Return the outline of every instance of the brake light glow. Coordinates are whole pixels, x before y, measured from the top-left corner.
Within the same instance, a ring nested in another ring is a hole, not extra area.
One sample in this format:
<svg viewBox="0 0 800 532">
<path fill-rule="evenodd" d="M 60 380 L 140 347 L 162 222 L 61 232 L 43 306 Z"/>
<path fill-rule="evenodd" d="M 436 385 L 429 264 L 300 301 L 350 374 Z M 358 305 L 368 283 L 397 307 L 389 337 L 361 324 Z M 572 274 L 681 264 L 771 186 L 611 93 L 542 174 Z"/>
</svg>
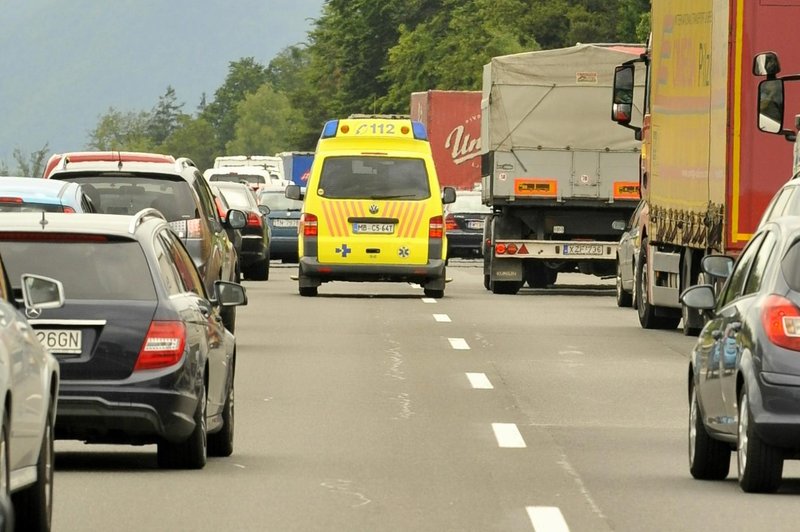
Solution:
<svg viewBox="0 0 800 532">
<path fill-rule="evenodd" d="M 223 205 L 220 199 L 221 198 L 215 197 L 214 199 L 218 214 L 221 220 L 224 221 L 226 220 L 226 213 Z"/>
<path fill-rule="evenodd" d="M 458 226 L 456 221 L 454 215 L 450 214 L 449 213 L 445 219 L 445 223 L 446 229 L 448 231 L 458 230 Z"/>
<path fill-rule="evenodd" d="M 506 254 L 513 255 L 517 253 L 518 249 L 517 245 L 513 243 L 506 245 Z"/>
<path fill-rule="evenodd" d="M 186 343 L 186 329 L 184 323 L 179 321 L 152 321 L 140 351 L 134 371 L 157 369 L 171 366 L 179 362 L 182 358 Z"/>
<path fill-rule="evenodd" d="M 777 346 L 796 351 L 800 351 L 800 308 L 785 297 L 773 294 L 768 297 L 763 304 L 761 317 L 763 326 L 769 340 Z"/>
<path fill-rule="evenodd" d="M 109 238 L 105 235 L 85 234 L 44 233 L 36 232 L 0 232 L 0 240 L 7 241 L 34 241 L 57 242 L 108 242 Z"/>
<path fill-rule="evenodd" d="M 303 213 L 301 216 L 299 226 L 299 231 L 303 236 L 308 237 L 314 237 L 318 235 L 318 219 L 316 215 L 311 214 L 307 213 Z"/>
<path fill-rule="evenodd" d="M 246 226 L 248 227 L 263 228 L 263 222 L 261 216 L 253 212 L 248 213 Z"/>
<path fill-rule="evenodd" d="M 429 219 L 429 238 L 435 239 L 439 239 L 443 238 L 444 232 L 444 222 L 442 216 L 436 216 Z"/>
<path fill-rule="evenodd" d="M 495 253 L 498 255 L 502 255 L 506 253 L 506 245 L 501 243 L 497 243 L 495 247 Z"/>
<path fill-rule="evenodd" d="M 74 213 L 76 212 L 75 209 L 69 206 L 64 206 L 63 208 L 63 212 L 66 213 Z"/>
<path fill-rule="evenodd" d="M 23 202 L 22 198 L 18 197 L 0 197 L 0 203 L 22 204 Z"/>
</svg>

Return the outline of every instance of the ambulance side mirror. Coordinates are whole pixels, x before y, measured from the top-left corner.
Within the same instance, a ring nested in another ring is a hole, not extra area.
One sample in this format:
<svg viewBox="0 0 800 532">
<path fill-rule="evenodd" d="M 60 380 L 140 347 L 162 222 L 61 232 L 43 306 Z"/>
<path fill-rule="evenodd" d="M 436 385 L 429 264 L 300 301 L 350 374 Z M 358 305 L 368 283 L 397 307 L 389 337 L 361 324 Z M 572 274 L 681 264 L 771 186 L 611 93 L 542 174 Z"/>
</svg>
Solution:
<svg viewBox="0 0 800 532">
<path fill-rule="evenodd" d="M 451 204 L 455 202 L 456 198 L 456 192 L 454 188 L 449 186 L 443 187 L 442 196 L 442 204 Z"/>
<path fill-rule="evenodd" d="M 300 185 L 292 184 L 286 187 L 285 192 L 285 197 L 289 199 L 296 200 L 303 200 L 303 196 Z"/>
</svg>

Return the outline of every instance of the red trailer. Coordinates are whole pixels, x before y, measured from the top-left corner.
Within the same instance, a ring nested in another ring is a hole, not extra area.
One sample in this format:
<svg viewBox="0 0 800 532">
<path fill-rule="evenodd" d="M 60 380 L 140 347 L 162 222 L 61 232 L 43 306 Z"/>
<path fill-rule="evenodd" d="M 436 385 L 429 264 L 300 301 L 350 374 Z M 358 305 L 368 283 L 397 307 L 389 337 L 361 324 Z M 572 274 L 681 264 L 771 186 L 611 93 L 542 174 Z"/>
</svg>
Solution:
<svg viewBox="0 0 800 532">
<path fill-rule="evenodd" d="M 441 187 L 450 186 L 460 189 L 472 190 L 481 179 L 480 149 L 481 117 L 481 91 L 449 91 L 431 90 L 426 92 L 419 92 L 411 94 L 411 118 L 424 124 L 428 132 L 434 159 Z"/>
</svg>

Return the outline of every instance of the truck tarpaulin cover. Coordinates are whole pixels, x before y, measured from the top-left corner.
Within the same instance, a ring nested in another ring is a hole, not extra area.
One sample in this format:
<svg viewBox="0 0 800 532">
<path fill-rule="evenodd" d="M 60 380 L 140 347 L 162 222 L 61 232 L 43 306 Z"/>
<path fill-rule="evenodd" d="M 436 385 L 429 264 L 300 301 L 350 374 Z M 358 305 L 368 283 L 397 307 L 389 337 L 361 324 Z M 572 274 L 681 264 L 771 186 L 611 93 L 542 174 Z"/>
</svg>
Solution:
<svg viewBox="0 0 800 532">
<path fill-rule="evenodd" d="M 582 44 L 572 47 L 495 57 L 484 67 L 482 101 L 482 153 L 516 149 L 550 149 L 632 151 L 640 145 L 630 130 L 620 127 L 610 119 L 614 68 L 622 63 L 637 57 L 644 52 L 644 45 L 613 45 Z M 638 88 L 635 92 L 640 100 L 644 92 L 644 68 L 638 68 L 635 83 Z M 634 105 L 632 125 L 641 125 L 642 101 L 636 101 Z"/>
</svg>

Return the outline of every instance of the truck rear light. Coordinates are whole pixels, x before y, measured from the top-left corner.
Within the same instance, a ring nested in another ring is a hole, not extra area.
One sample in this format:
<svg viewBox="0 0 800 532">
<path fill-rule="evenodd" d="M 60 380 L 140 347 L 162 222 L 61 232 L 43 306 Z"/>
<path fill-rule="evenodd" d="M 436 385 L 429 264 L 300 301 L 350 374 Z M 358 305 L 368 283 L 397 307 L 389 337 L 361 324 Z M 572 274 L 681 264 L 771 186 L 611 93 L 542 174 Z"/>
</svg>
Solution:
<svg viewBox="0 0 800 532">
<path fill-rule="evenodd" d="M 449 213 L 445 219 L 445 226 L 447 231 L 451 231 L 456 230 L 458 229 L 458 225 L 455 219 L 454 215 L 450 214 Z"/>
<path fill-rule="evenodd" d="M 513 243 L 506 245 L 506 253 L 510 255 L 514 255 L 517 253 L 518 249 L 517 245 Z"/>
<path fill-rule="evenodd" d="M 501 243 L 497 243 L 495 247 L 495 251 L 496 255 L 502 255 L 506 253 L 506 245 Z"/>
<path fill-rule="evenodd" d="M 430 218 L 429 225 L 429 238 L 435 239 L 439 239 L 443 238 L 444 230 L 444 222 L 442 216 L 435 216 Z"/>
<path fill-rule="evenodd" d="M 180 321 L 152 321 L 146 337 L 140 350 L 134 371 L 148 370 L 168 367 L 178 363 L 182 358 L 186 343 L 186 329 L 184 323 Z"/>
<path fill-rule="evenodd" d="M 259 229 L 263 227 L 262 217 L 254 212 L 248 213 L 246 226 L 250 228 L 259 228 Z"/>
<path fill-rule="evenodd" d="M 769 340 L 776 345 L 794 351 L 800 351 L 800 309 L 793 303 L 785 297 L 773 294 L 768 297 L 763 304 L 761 317 L 763 326 Z"/>
<path fill-rule="evenodd" d="M 299 231 L 303 236 L 308 237 L 314 237 L 318 235 L 318 219 L 316 215 L 311 214 L 307 213 L 303 213 L 301 216 L 299 226 Z"/>
</svg>

